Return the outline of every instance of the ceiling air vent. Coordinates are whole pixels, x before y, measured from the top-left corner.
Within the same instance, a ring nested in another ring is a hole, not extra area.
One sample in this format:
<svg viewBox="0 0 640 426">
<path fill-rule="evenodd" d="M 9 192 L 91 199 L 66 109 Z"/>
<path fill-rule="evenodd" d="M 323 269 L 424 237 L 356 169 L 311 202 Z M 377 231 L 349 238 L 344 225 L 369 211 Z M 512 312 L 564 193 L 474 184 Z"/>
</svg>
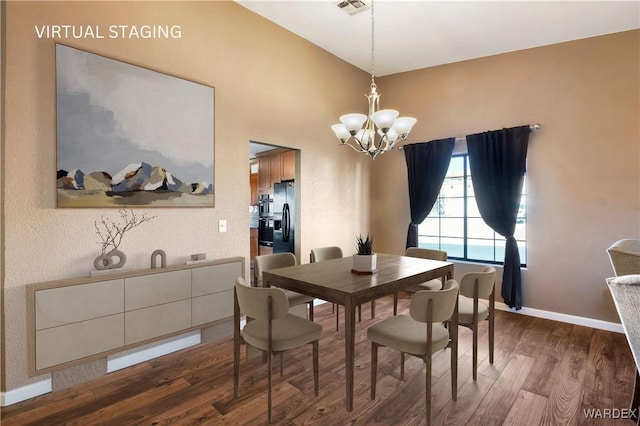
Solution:
<svg viewBox="0 0 640 426">
<path fill-rule="evenodd" d="M 335 3 L 335 5 L 343 11 L 350 15 L 354 15 L 369 9 L 369 5 L 360 0 L 342 0 Z"/>
</svg>

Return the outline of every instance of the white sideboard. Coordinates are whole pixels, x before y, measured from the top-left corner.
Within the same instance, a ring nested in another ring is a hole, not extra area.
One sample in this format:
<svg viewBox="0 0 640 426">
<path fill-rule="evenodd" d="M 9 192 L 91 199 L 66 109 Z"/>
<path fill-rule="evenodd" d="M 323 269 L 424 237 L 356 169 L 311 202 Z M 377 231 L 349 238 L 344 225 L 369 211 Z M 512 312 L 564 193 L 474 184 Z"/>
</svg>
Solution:
<svg viewBox="0 0 640 426">
<path fill-rule="evenodd" d="M 233 315 L 233 288 L 236 277 L 244 276 L 244 257 L 234 257 L 193 264 L 122 272 L 94 277 L 86 277 L 39 283 L 27 285 L 27 302 L 29 349 L 29 372 L 32 376 L 64 368 L 192 330 L 201 328 L 230 319 Z"/>
</svg>

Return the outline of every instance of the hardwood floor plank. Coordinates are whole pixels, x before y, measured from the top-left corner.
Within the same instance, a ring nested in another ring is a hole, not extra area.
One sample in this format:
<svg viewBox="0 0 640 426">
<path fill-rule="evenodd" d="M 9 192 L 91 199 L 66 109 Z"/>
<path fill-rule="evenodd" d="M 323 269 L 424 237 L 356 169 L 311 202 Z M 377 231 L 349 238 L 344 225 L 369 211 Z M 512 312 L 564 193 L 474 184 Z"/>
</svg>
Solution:
<svg viewBox="0 0 640 426">
<path fill-rule="evenodd" d="M 542 419 L 542 414 L 547 403 L 548 398 L 523 390 L 518 393 L 517 397 L 502 426 L 539 425 Z"/>
<path fill-rule="evenodd" d="M 572 326 L 570 335 L 566 338 L 568 342 L 567 350 L 564 352 L 557 375 L 554 379 L 554 383 L 549 396 L 549 402 L 546 407 L 543 419 L 543 424 L 553 424 L 572 425 L 577 423 L 581 414 L 582 398 L 584 377 L 586 372 L 585 365 L 587 361 L 591 335 L 594 330 L 578 326 Z"/>
<path fill-rule="evenodd" d="M 434 354 L 432 377 L 432 424 L 462 425 L 539 424 L 608 424 L 587 422 L 581 410 L 592 404 L 603 404 L 617 408 L 629 408 L 635 367 L 623 335 L 497 311 L 496 316 L 496 357 L 494 365 L 488 364 L 487 325 L 481 323 L 479 339 L 479 374 L 477 383 L 471 380 L 471 331 L 460 326 L 458 402 L 451 402 L 449 349 Z M 232 339 L 226 338 L 206 343 L 132 366 L 92 381 L 3 408 L 0 418 L 3 426 L 83 425 L 262 425 L 266 423 L 267 366 L 258 358 L 240 361 L 240 398 L 233 399 Z M 397 351 L 382 348 L 379 352 L 377 397 L 370 400 L 370 345 L 366 337 L 367 327 L 391 315 L 393 299 L 389 297 L 378 300 L 375 319 L 370 319 L 368 305 L 363 306 L 363 321 L 356 324 L 356 365 L 354 389 L 354 411 L 346 412 L 344 398 L 344 331 L 335 332 L 335 318 L 328 303 L 315 308 L 316 321 L 325 328 L 320 343 L 320 396 L 313 396 L 311 352 L 306 346 L 286 353 L 284 377 L 280 377 L 277 361 L 273 371 L 273 419 L 277 425 L 424 425 L 424 362 L 407 356 L 404 381 L 399 381 L 400 359 Z M 407 314 L 410 296 L 400 294 L 399 311 Z M 612 423 L 623 426 L 631 422 L 620 421 Z"/>
<path fill-rule="evenodd" d="M 513 356 L 493 385 L 490 391 L 485 397 L 478 408 L 473 414 L 474 421 L 482 425 L 498 424 L 506 418 L 512 406 L 516 400 L 519 392 L 534 363 L 534 359 L 523 355 L 515 354 Z"/>
<path fill-rule="evenodd" d="M 445 406 L 432 420 L 432 425 L 479 425 L 472 416 L 492 387 L 496 379 L 478 373 L 478 381 L 473 381 L 471 375 L 467 380 L 459 389 L 457 401 L 449 401 Z"/>
</svg>

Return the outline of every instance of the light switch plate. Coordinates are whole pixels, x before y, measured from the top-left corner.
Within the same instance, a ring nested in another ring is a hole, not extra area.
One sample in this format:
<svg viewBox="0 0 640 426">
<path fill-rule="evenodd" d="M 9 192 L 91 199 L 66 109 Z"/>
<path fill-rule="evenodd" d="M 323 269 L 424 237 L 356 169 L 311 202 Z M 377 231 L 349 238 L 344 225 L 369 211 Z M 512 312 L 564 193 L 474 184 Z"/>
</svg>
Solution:
<svg viewBox="0 0 640 426">
<path fill-rule="evenodd" d="M 222 219 L 220 220 L 219 221 L 219 232 L 222 233 L 227 232 L 227 221 L 223 219 Z"/>
</svg>

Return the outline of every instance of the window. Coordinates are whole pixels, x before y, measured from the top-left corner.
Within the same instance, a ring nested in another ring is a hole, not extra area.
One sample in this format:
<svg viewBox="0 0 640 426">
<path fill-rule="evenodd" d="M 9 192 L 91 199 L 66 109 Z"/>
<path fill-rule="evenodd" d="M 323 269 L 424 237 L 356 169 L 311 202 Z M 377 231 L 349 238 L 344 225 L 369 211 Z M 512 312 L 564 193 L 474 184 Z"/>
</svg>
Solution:
<svg viewBox="0 0 640 426">
<path fill-rule="evenodd" d="M 447 251 L 449 258 L 487 263 L 503 264 L 506 241 L 504 237 L 494 232 L 481 217 L 475 199 L 467 154 L 453 156 L 439 195 L 437 200 L 428 216 L 418 227 L 418 246 Z M 520 255 L 521 266 L 526 266 L 526 178 L 525 180 L 514 235 L 518 244 Z"/>
</svg>

